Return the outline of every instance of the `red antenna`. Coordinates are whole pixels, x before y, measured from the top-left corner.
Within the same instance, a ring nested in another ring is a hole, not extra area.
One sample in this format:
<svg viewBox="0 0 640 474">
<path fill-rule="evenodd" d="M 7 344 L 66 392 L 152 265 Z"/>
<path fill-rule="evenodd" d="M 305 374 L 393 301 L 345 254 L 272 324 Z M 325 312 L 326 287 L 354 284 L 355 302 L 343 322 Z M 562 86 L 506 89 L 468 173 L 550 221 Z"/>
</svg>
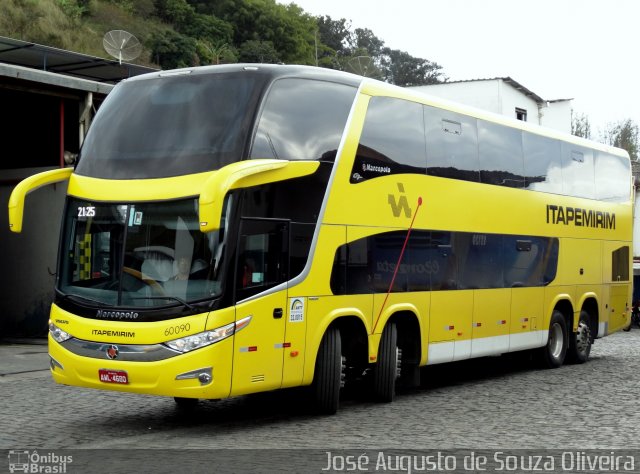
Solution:
<svg viewBox="0 0 640 474">
<path fill-rule="evenodd" d="M 414 214 L 409 227 L 397 262 L 395 266 L 394 273 L 384 300 L 372 329 L 372 334 L 374 333 L 389 296 L 394 284 L 400 264 L 402 260 L 414 223 L 420 207 L 422 204 L 422 197 L 419 197 L 418 200 L 416 210 Z"/>
</svg>

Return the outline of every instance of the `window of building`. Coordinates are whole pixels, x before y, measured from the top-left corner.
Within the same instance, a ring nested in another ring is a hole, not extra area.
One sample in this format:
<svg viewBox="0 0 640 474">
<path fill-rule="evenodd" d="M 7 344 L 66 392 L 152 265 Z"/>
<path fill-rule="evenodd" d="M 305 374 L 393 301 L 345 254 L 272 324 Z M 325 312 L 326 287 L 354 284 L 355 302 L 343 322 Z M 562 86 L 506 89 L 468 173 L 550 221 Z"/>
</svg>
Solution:
<svg viewBox="0 0 640 474">
<path fill-rule="evenodd" d="M 517 108 L 516 106 L 515 111 L 517 121 L 518 120 L 525 121 L 526 123 L 527 119 L 527 110 L 521 108 Z"/>
</svg>

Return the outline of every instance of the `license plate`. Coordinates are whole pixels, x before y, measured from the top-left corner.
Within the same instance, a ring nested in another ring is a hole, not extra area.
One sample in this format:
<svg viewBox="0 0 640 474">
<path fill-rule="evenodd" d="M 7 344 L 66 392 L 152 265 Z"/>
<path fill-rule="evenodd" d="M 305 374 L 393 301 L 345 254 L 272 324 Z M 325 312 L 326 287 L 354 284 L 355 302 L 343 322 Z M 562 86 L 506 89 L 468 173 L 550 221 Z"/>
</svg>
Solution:
<svg viewBox="0 0 640 474">
<path fill-rule="evenodd" d="M 99 369 L 99 377 L 100 381 L 104 383 L 125 384 L 129 383 L 128 379 L 128 375 L 126 371 L 114 370 L 103 369 Z"/>
</svg>

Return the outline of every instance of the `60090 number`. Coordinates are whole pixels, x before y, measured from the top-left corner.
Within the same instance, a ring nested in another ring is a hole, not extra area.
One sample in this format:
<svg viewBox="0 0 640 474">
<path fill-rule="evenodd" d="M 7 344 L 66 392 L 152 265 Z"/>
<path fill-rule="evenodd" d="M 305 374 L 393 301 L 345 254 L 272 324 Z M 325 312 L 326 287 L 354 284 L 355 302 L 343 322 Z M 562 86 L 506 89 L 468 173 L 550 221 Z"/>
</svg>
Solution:
<svg viewBox="0 0 640 474">
<path fill-rule="evenodd" d="M 166 328 L 164 332 L 165 336 L 176 335 L 190 330 L 190 323 L 185 323 L 179 325 Z"/>
</svg>

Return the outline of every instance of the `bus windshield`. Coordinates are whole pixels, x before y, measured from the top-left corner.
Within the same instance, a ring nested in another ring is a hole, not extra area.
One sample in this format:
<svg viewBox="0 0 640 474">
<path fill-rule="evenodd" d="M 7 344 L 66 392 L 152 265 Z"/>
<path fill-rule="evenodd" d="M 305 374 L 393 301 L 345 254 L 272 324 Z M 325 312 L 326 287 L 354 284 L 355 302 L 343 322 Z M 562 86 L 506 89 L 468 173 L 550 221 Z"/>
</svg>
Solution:
<svg viewBox="0 0 640 474">
<path fill-rule="evenodd" d="M 69 198 L 64 224 L 59 273 L 58 289 L 64 295 L 78 298 L 82 302 L 118 307 L 158 307 L 205 300 L 220 296 L 224 269 L 222 262 L 227 223 L 224 212 L 220 230 L 204 234 L 198 230 L 197 200 L 192 198 L 173 202 L 123 204 L 101 203 Z M 227 199 L 225 211 L 230 205 Z"/>
<path fill-rule="evenodd" d="M 110 94 L 101 107 L 83 145 L 75 172 L 81 175 L 110 179 L 162 178 L 214 170 L 240 160 L 248 137 L 255 108 L 261 93 L 260 76 L 229 74 L 195 74 L 187 76 L 173 76 L 127 81 L 118 85 Z"/>
</svg>

